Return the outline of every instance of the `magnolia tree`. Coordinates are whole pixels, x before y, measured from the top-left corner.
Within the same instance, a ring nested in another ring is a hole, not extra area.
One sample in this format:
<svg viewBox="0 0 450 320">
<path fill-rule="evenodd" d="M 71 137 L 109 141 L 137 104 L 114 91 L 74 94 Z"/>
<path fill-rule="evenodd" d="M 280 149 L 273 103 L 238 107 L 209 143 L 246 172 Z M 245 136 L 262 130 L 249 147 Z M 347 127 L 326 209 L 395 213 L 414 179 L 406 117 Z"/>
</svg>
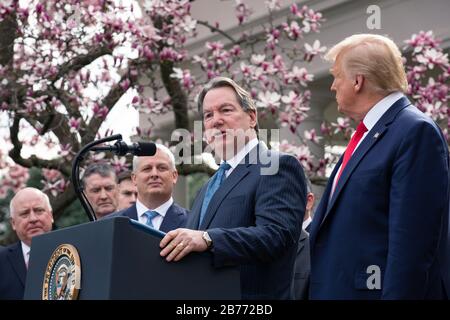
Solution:
<svg viewBox="0 0 450 320">
<path fill-rule="evenodd" d="M 351 132 L 349 119 L 339 118 L 334 122 L 322 124 L 321 129 L 305 131 L 299 129 L 309 114 L 311 93 L 307 88 L 313 77 L 306 68 L 308 63 L 326 50 L 317 39 L 307 44 L 303 39 L 306 34 L 317 33 L 323 20 L 321 13 L 293 4 L 284 18 L 274 18 L 280 7 L 278 0 L 265 1 L 268 15 L 267 22 L 251 30 L 247 29 L 237 37 L 226 33 L 217 22 L 196 20 L 191 14 L 191 1 L 183 0 L 122 1 L 108 0 L 25 1 L 5 0 L 0 3 L 0 109 L 6 124 L 3 128 L 0 166 L 3 172 L 0 187 L 0 197 L 25 185 L 28 179 L 28 169 L 34 167 L 42 169 L 44 189 L 50 193 L 56 219 L 76 197 L 69 181 L 72 159 L 81 147 L 99 137 L 99 128 L 113 108 L 122 97 L 131 96 L 128 106 L 152 117 L 169 112 L 174 112 L 174 128 L 192 131 L 193 126 L 188 111 L 196 111 L 195 97 L 205 82 L 218 75 L 230 76 L 251 90 L 261 117 L 272 116 L 280 127 L 285 127 L 298 136 L 298 143 L 283 141 L 279 149 L 293 153 L 298 157 L 311 177 L 323 176 L 329 159 L 314 155 L 308 147 L 311 143 L 322 144 L 333 135 L 343 132 L 348 136 Z M 420 33 L 407 41 L 412 67 L 408 67 L 409 93 L 423 111 L 430 114 L 447 129 L 447 110 L 449 67 L 448 60 L 431 33 Z M 201 27 L 214 34 L 220 35 L 221 41 L 205 42 L 203 53 L 195 54 L 188 51 L 190 41 L 195 38 Z M 229 1 L 236 14 L 236 24 L 245 25 L 253 11 L 241 0 Z M 54 157 L 25 156 L 23 148 L 39 145 L 55 151 Z M 206 165 L 183 165 L 181 171 L 185 174 L 198 171 L 211 172 Z M 111 162 L 119 172 L 127 167 L 124 159 L 112 158 Z M 152 133 L 152 125 L 147 131 L 136 127 L 136 136 L 146 139 Z"/>
</svg>

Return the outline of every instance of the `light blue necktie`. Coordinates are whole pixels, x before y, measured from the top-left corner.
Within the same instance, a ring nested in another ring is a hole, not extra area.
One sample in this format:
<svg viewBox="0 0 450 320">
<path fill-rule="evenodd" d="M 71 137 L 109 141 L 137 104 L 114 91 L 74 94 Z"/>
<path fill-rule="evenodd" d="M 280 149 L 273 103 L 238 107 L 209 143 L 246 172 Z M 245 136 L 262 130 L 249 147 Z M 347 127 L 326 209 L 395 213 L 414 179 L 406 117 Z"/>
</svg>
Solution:
<svg viewBox="0 0 450 320">
<path fill-rule="evenodd" d="M 207 188 L 203 202 L 199 221 L 199 226 L 200 226 L 203 220 L 209 204 L 212 197 L 217 190 L 225 179 L 225 175 L 226 171 L 230 169 L 231 167 L 228 163 L 224 162 L 220 165 L 220 167 L 219 168 L 210 181 Z"/>
<path fill-rule="evenodd" d="M 152 222 L 153 218 L 154 218 L 160 214 L 158 212 L 151 210 L 149 210 L 144 213 L 144 214 L 147 218 L 146 225 L 152 228 L 155 228 Z"/>
</svg>

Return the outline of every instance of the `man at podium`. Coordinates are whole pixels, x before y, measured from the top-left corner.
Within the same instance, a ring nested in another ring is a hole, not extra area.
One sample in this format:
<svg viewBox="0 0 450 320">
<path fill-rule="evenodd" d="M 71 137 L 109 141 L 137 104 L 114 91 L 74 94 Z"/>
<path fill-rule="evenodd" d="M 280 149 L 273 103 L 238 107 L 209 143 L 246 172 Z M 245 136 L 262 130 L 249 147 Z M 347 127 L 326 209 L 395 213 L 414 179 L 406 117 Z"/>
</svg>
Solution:
<svg viewBox="0 0 450 320">
<path fill-rule="evenodd" d="M 264 143 L 258 140 L 258 132 L 256 108 L 250 94 L 229 78 L 217 77 L 204 87 L 198 98 L 198 106 L 203 118 L 206 140 L 216 156 L 221 159 L 221 164 L 215 175 L 203 186 L 194 202 L 187 224 L 187 229 L 179 229 L 168 232 L 160 244 L 162 250 L 160 254 L 168 261 L 178 261 L 193 251 L 199 252 L 210 251 L 214 267 L 233 266 L 240 266 L 241 280 L 241 298 L 246 299 L 293 299 L 291 288 L 296 251 L 304 214 L 306 195 L 305 177 L 301 165 L 295 157 L 268 150 Z"/>
</svg>

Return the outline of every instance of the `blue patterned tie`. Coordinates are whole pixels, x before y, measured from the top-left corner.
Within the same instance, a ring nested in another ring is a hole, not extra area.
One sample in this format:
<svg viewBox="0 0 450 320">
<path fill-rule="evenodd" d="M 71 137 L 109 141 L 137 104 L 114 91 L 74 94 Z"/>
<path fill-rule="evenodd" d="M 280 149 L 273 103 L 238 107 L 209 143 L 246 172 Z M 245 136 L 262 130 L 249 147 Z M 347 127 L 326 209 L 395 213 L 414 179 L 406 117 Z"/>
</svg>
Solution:
<svg viewBox="0 0 450 320">
<path fill-rule="evenodd" d="M 153 218 L 154 218 L 159 215 L 159 213 L 155 211 L 151 210 L 149 210 L 144 213 L 144 214 L 147 218 L 146 225 L 152 228 L 154 228 L 154 226 L 152 222 Z"/>
<path fill-rule="evenodd" d="M 220 167 L 219 168 L 210 181 L 207 188 L 203 202 L 199 221 L 199 226 L 200 226 L 203 220 L 210 201 L 214 194 L 220 186 L 225 179 L 225 174 L 227 170 L 231 168 L 231 167 L 228 163 L 224 162 L 220 165 Z"/>
</svg>

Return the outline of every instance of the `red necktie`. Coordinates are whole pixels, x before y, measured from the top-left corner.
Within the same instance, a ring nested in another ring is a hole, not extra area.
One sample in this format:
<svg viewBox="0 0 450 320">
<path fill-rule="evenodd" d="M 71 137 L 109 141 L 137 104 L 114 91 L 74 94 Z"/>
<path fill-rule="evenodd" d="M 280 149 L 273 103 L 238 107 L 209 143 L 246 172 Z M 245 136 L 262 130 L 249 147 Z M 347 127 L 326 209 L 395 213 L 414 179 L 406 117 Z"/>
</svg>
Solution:
<svg viewBox="0 0 450 320">
<path fill-rule="evenodd" d="M 341 175 L 345 168 L 345 167 L 350 159 L 356 147 L 366 131 L 368 130 L 365 126 L 362 120 L 357 127 L 355 134 L 352 137 L 346 149 L 343 160 L 339 174 L 336 180 L 335 187 L 336 187 Z"/>
</svg>

